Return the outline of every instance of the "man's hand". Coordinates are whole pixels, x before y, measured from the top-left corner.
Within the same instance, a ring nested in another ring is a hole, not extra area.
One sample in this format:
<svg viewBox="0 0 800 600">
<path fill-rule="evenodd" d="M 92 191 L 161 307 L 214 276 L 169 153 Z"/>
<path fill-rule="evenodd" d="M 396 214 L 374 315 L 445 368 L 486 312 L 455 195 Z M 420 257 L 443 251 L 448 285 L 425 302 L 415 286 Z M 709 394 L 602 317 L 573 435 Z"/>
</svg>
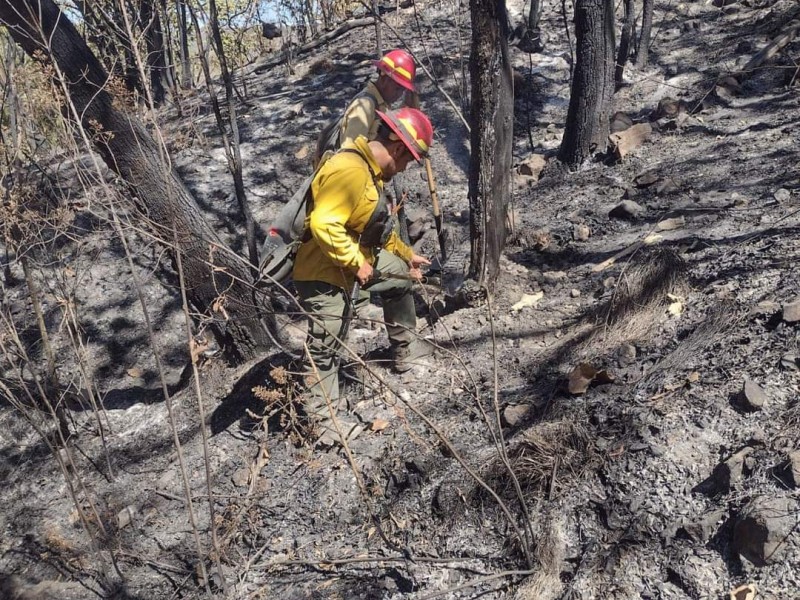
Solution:
<svg viewBox="0 0 800 600">
<path fill-rule="evenodd" d="M 427 258 L 414 254 L 411 259 L 409 263 L 409 276 L 414 279 L 418 281 L 422 280 L 423 275 L 421 271 L 420 267 L 426 265 L 430 265 L 431 263 Z"/>
<path fill-rule="evenodd" d="M 368 283 L 371 279 L 373 275 L 373 267 L 369 262 L 365 260 L 359 268 L 355 275 L 357 279 L 362 286 Z"/>
</svg>

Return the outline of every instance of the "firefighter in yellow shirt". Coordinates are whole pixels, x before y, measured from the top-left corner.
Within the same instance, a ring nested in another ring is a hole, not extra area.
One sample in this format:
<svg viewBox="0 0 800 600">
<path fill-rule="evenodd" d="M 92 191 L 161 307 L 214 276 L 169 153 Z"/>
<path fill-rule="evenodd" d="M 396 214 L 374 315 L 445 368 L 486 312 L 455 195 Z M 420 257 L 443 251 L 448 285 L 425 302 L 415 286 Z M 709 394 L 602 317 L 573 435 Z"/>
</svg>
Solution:
<svg viewBox="0 0 800 600">
<path fill-rule="evenodd" d="M 416 319 L 410 279 L 374 278 L 374 272 L 420 278 L 420 267 L 430 264 L 426 258 L 417 255 L 394 232 L 391 221 L 391 210 L 383 194 L 384 184 L 407 167 L 412 160 L 422 161 L 432 144 L 433 130 L 429 120 L 419 109 L 403 108 L 397 111 L 377 112 L 381 124 L 373 142 L 361 135 L 323 163 L 312 183 L 312 204 L 294 266 L 293 279 L 304 310 L 308 313 L 306 414 L 315 425 L 322 444 L 333 444 L 338 438 L 329 407 L 336 408 L 339 392 L 338 373 L 342 340 L 348 325 L 347 313 L 356 299 L 351 297 L 355 280 L 366 290 L 380 294 L 396 371 L 405 371 L 430 350 L 415 338 Z M 344 433 L 354 434 L 354 427 L 347 422 Z"/>
</svg>

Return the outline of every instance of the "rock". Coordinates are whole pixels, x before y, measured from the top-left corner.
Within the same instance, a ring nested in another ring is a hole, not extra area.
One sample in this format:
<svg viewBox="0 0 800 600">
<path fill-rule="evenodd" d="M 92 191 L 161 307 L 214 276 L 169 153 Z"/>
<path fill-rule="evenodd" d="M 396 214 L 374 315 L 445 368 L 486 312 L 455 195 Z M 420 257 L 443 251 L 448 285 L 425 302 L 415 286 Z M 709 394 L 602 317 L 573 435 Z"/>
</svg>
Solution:
<svg viewBox="0 0 800 600">
<path fill-rule="evenodd" d="M 623 200 L 622 202 L 612 209 L 609 213 L 609 217 L 626 220 L 635 220 L 642 216 L 646 211 L 641 205 L 631 200 Z"/>
<path fill-rule="evenodd" d="M 580 297 L 581 293 L 579 289 L 573 288 L 570 292 L 570 294 L 572 298 L 576 298 Z"/>
<path fill-rule="evenodd" d="M 780 202 L 786 202 L 790 199 L 791 195 L 789 191 L 783 188 L 779 188 L 781 189 L 776 190 L 773 195 L 776 200 Z"/>
<path fill-rule="evenodd" d="M 542 274 L 543 279 L 544 283 L 553 284 L 564 281 L 567 277 L 566 272 L 562 271 L 549 271 Z"/>
<path fill-rule="evenodd" d="M 122 529 L 126 527 L 131 524 L 134 518 L 137 513 L 137 508 L 133 505 L 129 505 L 120 511 L 117 515 L 117 525 L 118 529 Z"/>
<path fill-rule="evenodd" d="M 676 191 L 679 189 L 678 185 L 675 180 L 671 177 L 667 177 L 660 181 L 659 181 L 655 188 L 656 194 L 668 194 Z"/>
<path fill-rule="evenodd" d="M 679 529 L 691 539 L 696 542 L 701 543 L 707 542 L 715 533 L 720 522 L 724 517 L 726 513 L 725 509 L 720 509 L 707 513 L 696 520 L 684 522 Z"/>
<path fill-rule="evenodd" d="M 636 189 L 630 186 L 627 186 L 623 194 L 622 198 L 625 200 L 635 198 L 639 193 Z"/>
<path fill-rule="evenodd" d="M 527 177 L 531 177 L 537 181 L 542 171 L 546 166 L 547 162 L 544 156 L 539 154 L 532 154 L 531 156 L 518 166 L 518 173 L 523 176 Z"/>
<path fill-rule="evenodd" d="M 683 102 L 670 97 L 665 97 L 660 100 L 655 113 L 656 119 L 667 118 L 673 118 L 677 117 L 679 113 L 685 111 L 685 106 Z"/>
<path fill-rule="evenodd" d="M 783 321 L 790 323 L 794 323 L 800 321 L 800 297 L 791 302 L 783 304 Z"/>
<path fill-rule="evenodd" d="M 624 131 L 629 128 L 633 125 L 633 121 L 626 113 L 619 111 L 613 114 L 610 121 L 610 132 L 612 133 Z"/>
<path fill-rule="evenodd" d="M 740 400 L 744 409 L 751 412 L 758 411 L 762 409 L 767 399 L 766 393 L 764 391 L 760 386 L 748 378 L 746 378 L 740 396 Z"/>
<path fill-rule="evenodd" d="M 639 123 L 623 131 L 611 133 L 608 138 L 617 158 L 621 160 L 634 149 L 641 145 L 649 138 L 652 133 L 653 127 L 648 123 Z"/>
<path fill-rule="evenodd" d="M 632 363 L 636 360 L 637 355 L 637 351 L 636 347 L 632 344 L 628 343 L 623 343 L 618 349 L 617 353 L 618 361 L 621 366 L 626 366 Z"/>
<path fill-rule="evenodd" d="M 579 241 L 585 241 L 589 239 L 591 235 L 591 231 L 589 227 L 584 223 L 574 225 L 573 230 L 573 236 L 574 240 Z"/>
<path fill-rule="evenodd" d="M 244 467 L 239 469 L 232 475 L 231 479 L 234 484 L 238 487 L 244 487 L 249 485 L 250 479 L 250 468 Z"/>
<path fill-rule="evenodd" d="M 697 486 L 696 490 L 709 495 L 722 494 L 728 493 L 741 483 L 745 474 L 749 473 L 749 469 L 746 467 L 745 460 L 748 455 L 754 450 L 750 447 L 746 447 L 731 456 L 726 460 L 716 466 L 710 477 Z"/>
<path fill-rule="evenodd" d="M 742 556 L 758 567 L 766 566 L 779 560 L 789 534 L 793 531 L 797 521 L 795 501 L 784 497 L 762 497 L 751 501 L 745 508 L 735 524 L 733 532 L 733 548 Z"/>
<path fill-rule="evenodd" d="M 636 186 L 641 188 L 648 187 L 658 182 L 660 179 L 659 175 L 653 171 L 649 171 L 640 174 L 634 178 L 634 182 Z"/>
<path fill-rule="evenodd" d="M 503 410 L 502 417 L 503 425 L 507 427 L 513 427 L 521 423 L 530 410 L 529 405 L 510 405 Z"/>
</svg>

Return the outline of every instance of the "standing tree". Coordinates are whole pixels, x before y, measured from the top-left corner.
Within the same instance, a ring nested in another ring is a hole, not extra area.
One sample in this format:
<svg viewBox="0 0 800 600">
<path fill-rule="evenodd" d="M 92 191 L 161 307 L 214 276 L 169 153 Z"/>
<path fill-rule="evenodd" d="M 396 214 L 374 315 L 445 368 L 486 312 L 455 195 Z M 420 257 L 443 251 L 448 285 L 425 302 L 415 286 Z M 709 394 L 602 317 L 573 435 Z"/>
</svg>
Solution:
<svg viewBox="0 0 800 600">
<path fill-rule="evenodd" d="M 565 131 L 558 157 L 561 162 L 573 167 L 580 166 L 593 152 L 605 152 L 608 143 L 609 123 L 614 87 L 614 0 L 575 0 L 575 23 L 577 56 Z"/>
<path fill-rule="evenodd" d="M 498 274 L 500 256 L 505 245 L 507 233 L 506 224 L 507 204 L 510 193 L 510 172 L 512 156 L 514 98 L 512 76 L 507 47 L 508 23 L 504 0 L 471 0 L 472 40 L 470 61 L 471 91 L 471 148 L 469 182 L 471 257 L 469 276 L 481 285 L 492 286 Z"/>
<path fill-rule="evenodd" d="M 108 87 L 109 78 L 77 30 L 52 0 L 0 0 L 0 24 L 5 25 L 13 38 L 31 57 L 51 65 L 66 94 L 67 112 L 77 118 L 106 164 L 128 183 L 147 218 L 142 220 L 154 226 L 157 238 L 169 242 L 177 238 L 177 247 L 171 247 L 172 252 L 180 251 L 189 300 L 203 315 L 219 314 L 226 320 L 216 319 L 213 328 L 221 344 L 233 359 L 249 359 L 271 344 L 270 334 L 262 324 L 262 315 L 256 305 L 252 288 L 253 272 L 244 261 L 227 249 L 211 226 L 205 221 L 195 201 L 167 160 L 164 148 L 158 145 L 142 123 L 133 116 L 122 111 Z M 272 327 L 272 315 L 266 314 L 267 324 Z"/>
<path fill-rule="evenodd" d="M 654 9 L 654 0 L 643 0 L 642 21 L 641 30 L 636 49 L 636 65 L 640 68 L 647 66 L 649 59 L 649 51 Z"/>
<path fill-rule="evenodd" d="M 614 79 L 615 79 L 615 89 L 619 90 L 623 83 L 624 69 L 630 55 L 631 49 L 631 43 L 634 37 L 635 19 L 635 0 L 624 0 L 624 18 L 623 25 L 617 57 Z"/>
<path fill-rule="evenodd" d="M 191 88 L 193 84 L 189 53 L 188 32 L 187 6 L 185 0 L 177 0 L 177 20 L 178 24 L 180 41 L 179 45 L 180 51 L 180 78 L 181 86 L 185 89 Z"/>
</svg>

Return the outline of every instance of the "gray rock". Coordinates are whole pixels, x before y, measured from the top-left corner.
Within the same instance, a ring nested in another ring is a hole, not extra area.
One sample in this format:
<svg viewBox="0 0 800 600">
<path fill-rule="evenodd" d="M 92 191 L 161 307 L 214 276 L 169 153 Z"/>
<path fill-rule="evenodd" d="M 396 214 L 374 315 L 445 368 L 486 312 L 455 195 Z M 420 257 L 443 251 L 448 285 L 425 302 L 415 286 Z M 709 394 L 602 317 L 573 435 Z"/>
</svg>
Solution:
<svg viewBox="0 0 800 600">
<path fill-rule="evenodd" d="M 623 200 L 622 202 L 612 209 L 609 213 L 609 217 L 626 220 L 635 220 L 642 216 L 646 211 L 641 205 L 631 200 Z"/>
<path fill-rule="evenodd" d="M 716 491 L 722 493 L 727 493 L 733 490 L 736 486 L 742 482 L 745 474 L 749 471 L 745 464 L 746 457 L 752 452 L 753 448 L 746 447 L 733 455 L 725 461 L 716 466 L 710 478 Z"/>
<path fill-rule="evenodd" d="M 757 384 L 748 378 L 746 377 L 740 397 L 743 408 L 748 411 L 760 411 L 766 402 L 767 396 L 763 389 Z"/>
<path fill-rule="evenodd" d="M 800 321 L 800 297 L 791 302 L 783 304 L 783 320 L 789 323 L 794 323 Z"/>
<path fill-rule="evenodd" d="M 773 497 L 759 497 L 749 503 L 745 508 L 735 524 L 733 534 L 733 548 L 742 556 L 758 567 L 766 566 L 779 560 L 786 544 L 786 540 L 796 525 L 797 518 L 796 514 L 797 510 L 796 503 L 789 498 Z"/>
<path fill-rule="evenodd" d="M 620 366 L 626 366 L 634 362 L 637 356 L 637 350 L 634 345 L 629 343 L 625 343 L 620 346 L 617 352 L 618 359 Z"/>
<path fill-rule="evenodd" d="M 705 543 L 711 538 L 716 531 L 720 522 L 724 517 L 727 512 L 723 509 L 718 509 L 705 514 L 698 519 L 694 520 L 688 520 L 681 526 L 681 530 L 692 540 L 699 543 Z"/>
<path fill-rule="evenodd" d="M 773 193 L 774 197 L 777 201 L 782 202 L 786 202 L 790 199 L 791 195 L 789 191 L 783 188 L 780 188 Z"/>
<path fill-rule="evenodd" d="M 530 407 L 526 405 L 509 405 L 503 411 L 502 416 L 503 424 L 508 427 L 513 427 L 521 423 L 521 422 L 530 410 Z"/>
</svg>

